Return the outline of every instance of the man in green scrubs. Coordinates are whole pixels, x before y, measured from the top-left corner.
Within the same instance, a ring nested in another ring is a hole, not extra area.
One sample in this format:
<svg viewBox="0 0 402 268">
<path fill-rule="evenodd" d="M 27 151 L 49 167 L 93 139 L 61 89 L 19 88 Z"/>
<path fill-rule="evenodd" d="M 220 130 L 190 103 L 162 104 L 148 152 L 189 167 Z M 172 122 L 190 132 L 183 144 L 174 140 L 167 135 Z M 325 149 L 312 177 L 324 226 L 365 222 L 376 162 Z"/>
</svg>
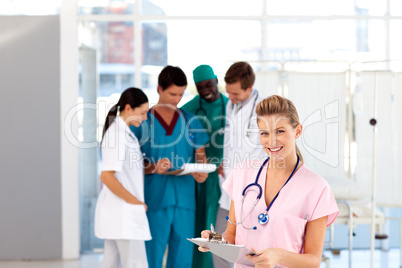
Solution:
<svg viewBox="0 0 402 268">
<path fill-rule="evenodd" d="M 193 70 L 193 78 L 199 95 L 196 96 L 191 100 L 180 108 L 196 115 L 206 130 L 210 140 L 205 146 L 206 154 L 209 162 L 218 166 L 222 162 L 223 154 L 224 130 L 225 124 L 227 97 L 221 94 L 218 90 L 218 80 L 212 68 L 208 65 L 201 65 Z M 210 174 L 205 182 L 196 184 L 196 216 L 195 237 L 199 237 L 202 230 L 210 229 L 211 224 L 215 225 L 221 192 L 219 184 L 219 179 L 217 171 Z M 208 268 L 213 267 L 212 257 L 211 253 L 201 253 L 195 246 L 193 260 L 192 268 Z"/>
</svg>

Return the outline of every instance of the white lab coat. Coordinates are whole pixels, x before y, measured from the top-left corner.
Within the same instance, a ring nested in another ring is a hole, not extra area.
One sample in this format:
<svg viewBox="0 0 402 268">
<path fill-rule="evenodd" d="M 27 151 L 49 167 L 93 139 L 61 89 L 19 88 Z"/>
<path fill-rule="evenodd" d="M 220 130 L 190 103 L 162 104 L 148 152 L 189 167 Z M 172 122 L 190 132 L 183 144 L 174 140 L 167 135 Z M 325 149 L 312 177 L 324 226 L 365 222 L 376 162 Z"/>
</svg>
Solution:
<svg viewBox="0 0 402 268">
<path fill-rule="evenodd" d="M 144 181 L 143 158 L 138 140 L 121 117 L 117 116 L 106 132 L 102 144 L 102 171 L 115 171 L 115 176 L 126 190 L 136 197 L 140 201 L 144 202 Z M 151 240 L 151 235 L 144 205 L 132 205 L 115 195 L 104 184 L 98 198 L 95 213 L 95 234 L 98 238 L 105 239 Z"/>
<path fill-rule="evenodd" d="M 226 107 L 226 122 L 224 138 L 223 169 L 225 177 L 227 177 L 236 165 L 238 165 L 248 160 L 262 159 L 267 157 L 267 155 L 262 148 L 259 137 L 259 134 L 255 109 L 259 102 L 263 100 L 263 99 L 255 89 L 253 89 L 248 99 L 238 104 L 233 104 L 230 99 Z M 219 202 L 221 209 L 230 210 L 230 198 L 223 189 Z M 226 178 L 223 178 L 220 175 L 220 185 L 221 187 Z"/>
</svg>

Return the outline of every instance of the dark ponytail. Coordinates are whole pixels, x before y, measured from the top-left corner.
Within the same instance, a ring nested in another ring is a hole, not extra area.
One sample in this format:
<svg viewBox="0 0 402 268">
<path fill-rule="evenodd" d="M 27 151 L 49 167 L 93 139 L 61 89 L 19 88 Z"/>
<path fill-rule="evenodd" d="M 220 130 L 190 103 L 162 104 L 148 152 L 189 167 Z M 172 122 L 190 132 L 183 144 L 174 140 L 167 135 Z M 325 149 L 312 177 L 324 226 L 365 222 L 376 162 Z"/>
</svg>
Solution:
<svg viewBox="0 0 402 268">
<path fill-rule="evenodd" d="M 148 98 L 142 90 L 137 88 L 131 87 L 132 88 L 128 88 L 122 93 L 120 98 L 117 104 L 114 105 L 109 111 L 106 118 L 103 130 L 102 136 L 102 140 L 107 130 L 112 122 L 113 122 L 117 115 L 117 111 L 121 112 L 122 111 L 124 110 L 126 105 L 129 104 L 131 107 L 133 109 L 142 105 L 143 104 L 148 102 Z"/>
</svg>

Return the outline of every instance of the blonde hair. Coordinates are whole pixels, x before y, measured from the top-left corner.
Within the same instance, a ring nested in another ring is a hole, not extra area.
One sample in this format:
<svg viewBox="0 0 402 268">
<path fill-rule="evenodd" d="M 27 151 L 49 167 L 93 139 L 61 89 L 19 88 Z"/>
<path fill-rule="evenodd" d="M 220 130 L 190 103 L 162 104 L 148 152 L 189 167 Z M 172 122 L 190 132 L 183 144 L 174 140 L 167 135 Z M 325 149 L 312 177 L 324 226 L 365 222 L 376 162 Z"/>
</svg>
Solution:
<svg viewBox="0 0 402 268">
<path fill-rule="evenodd" d="M 293 128 L 296 128 L 300 124 L 299 119 L 298 113 L 296 108 L 292 101 L 278 95 L 273 95 L 267 98 L 266 98 L 259 103 L 256 108 L 257 120 L 263 116 L 274 115 L 280 115 L 286 117 L 289 121 Z M 296 153 L 299 157 L 301 162 L 303 162 L 303 158 L 296 144 Z"/>
</svg>

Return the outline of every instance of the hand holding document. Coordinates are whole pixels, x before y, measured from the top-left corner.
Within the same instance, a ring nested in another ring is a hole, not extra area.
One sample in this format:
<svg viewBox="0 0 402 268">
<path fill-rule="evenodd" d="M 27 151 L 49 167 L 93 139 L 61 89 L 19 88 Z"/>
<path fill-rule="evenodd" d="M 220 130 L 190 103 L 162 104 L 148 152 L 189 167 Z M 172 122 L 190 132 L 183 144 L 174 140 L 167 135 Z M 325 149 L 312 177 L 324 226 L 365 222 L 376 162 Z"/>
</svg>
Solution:
<svg viewBox="0 0 402 268">
<path fill-rule="evenodd" d="M 245 256 L 250 255 L 256 255 L 258 254 L 243 245 L 237 245 L 222 243 L 214 241 L 210 241 L 205 238 L 193 238 L 191 239 L 187 239 L 191 242 L 205 248 L 209 248 L 210 252 L 230 262 L 234 263 L 238 263 L 247 265 L 254 266 L 251 260 L 250 260 Z"/>
<path fill-rule="evenodd" d="M 258 255 L 257 253 L 248 248 L 243 245 L 236 245 L 230 244 L 224 240 L 222 235 L 216 232 L 215 232 L 213 224 L 211 224 L 211 229 L 208 235 L 208 238 L 198 238 L 188 239 L 191 242 L 205 249 L 209 249 L 209 251 L 218 256 L 228 261 L 233 263 L 237 263 L 254 266 L 251 260 L 250 260 L 245 256 L 250 255 Z M 204 230 L 201 234 L 204 237 L 208 234 L 203 235 Z"/>
<path fill-rule="evenodd" d="M 188 174 L 200 172 L 201 173 L 208 173 L 212 172 L 216 170 L 216 165 L 212 164 L 200 163 L 185 163 L 187 164 L 183 164 L 181 168 L 177 170 L 174 170 L 168 171 L 162 174 L 171 175 L 180 175 L 178 176 L 184 175 L 188 175 Z"/>
</svg>

